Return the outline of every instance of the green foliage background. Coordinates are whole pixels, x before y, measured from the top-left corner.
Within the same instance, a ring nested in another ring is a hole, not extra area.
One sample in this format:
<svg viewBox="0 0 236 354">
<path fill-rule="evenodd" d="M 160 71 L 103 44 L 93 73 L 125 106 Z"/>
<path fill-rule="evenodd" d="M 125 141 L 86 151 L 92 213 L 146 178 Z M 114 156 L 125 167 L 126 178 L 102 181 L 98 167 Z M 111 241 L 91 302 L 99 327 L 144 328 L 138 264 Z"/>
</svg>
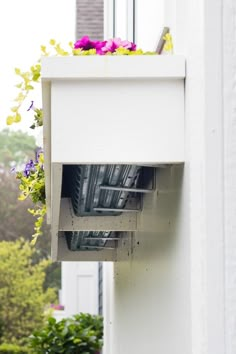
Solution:
<svg viewBox="0 0 236 354">
<path fill-rule="evenodd" d="M 33 330 L 42 326 L 43 314 L 46 303 L 57 303 L 56 292 L 50 288 L 60 289 L 61 271 L 59 263 L 50 263 L 50 233 L 46 224 L 43 228 L 43 235 L 39 239 L 36 245 L 32 248 L 30 244 L 34 227 L 34 218 L 28 213 L 27 209 L 34 207 L 33 203 L 28 199 L 24 202 L 18 201 L 19 191 L 18 186 L 19 184 L 14 173 L 11 173 L 11 167 L 15 166 L 20 169 L 30 159 L 34 159 L 36 145 L 34 137 L 20 131 L 10 131 L 6 129 L 0 132 L 0 251 L 0 344 L 6 341 L 11 344 L 16 343 L 24 344 L 27 336 L 31 334 Z"/>
<path fill-rule="evenodd" d="M 19 193 L 18 182 L 14 173 L 11 173 L 11 167 L 15 166 L 20 169 L 29 159 L 34 159 L 36 146 L 35 138 L 22 131 L 16 131 L 5 129 L 0 132 L 0 221 L 0 240 L 11 241 L 17 240 L 20 236 L 29 241 L 32 239 L 32 235 L 34 228 L 34 219 L 31 214 L 28 213 L 28 209 L 34 208 L 34 204 L 28 199 L 23 202 L 18 200 Z M 42 237 L 39 238 L 35 246 L 36 251 L 33 256 L 36 263 L 41 259 L 50 257 L 50 234 L 48 225 L 44 225 L 42 229 L 43 233 Z M 52 286 L 60 290 L 61 282 L 60 264 L 54 262 L 47 270 L 45 283 L 45 287 Z"/>
<path fill-rule="evenodd" d="M 42 329 L 34 331 L 33 335 L 30 338 L 30 346 L 33 350 L 34 354 L 42 354 L 46 353 L 57 354 L 61 353 L 68 354 L 98 354 L 102 348 L 103 342 L 103 319 L 99 316 L 81 313 L 70 318 L 64 319 L 58 322 L 53 318 L 49 318 L 47 322 Z"/>
<path fill-rule="evenodd" d="M 8 242 L 4 241 L 0 242 L 0 332 L 0 343 L 18 343 L 23 344 L 27 343 L 27 338 L 35 329 L 40 328 L 43 324 L 43 314 L 45 309 L 45 305 L 54 302 L 56 298 L 55 290 L 51 288 L 43 289 L 45 278 L 45 271 L 51 261 L 45 259 L 35 264 L 33 261 L 35 251 L 29 242 L 20 239 L 13 242 Z"/>
<path fill-rule="evenodd" d="M 9 354 L 34 354 L 28 347 L 16 345 L 17 344 L 12 344 L 2 343 L 4 344 L 0 344 L 0 354 L 4 354 L 2 353 Z"/>
<path fill-rule="evenodd" d="M 36 147 L 35 138 L 22 131 L 15 131 L 7 129 L 3 129 L 5 130 L 0 131 L 0 166 L 4 168 L 9 170 L 13 166 L 20 166 L 29 159 L 34 157 L 34 152 Z"/>
</svg>

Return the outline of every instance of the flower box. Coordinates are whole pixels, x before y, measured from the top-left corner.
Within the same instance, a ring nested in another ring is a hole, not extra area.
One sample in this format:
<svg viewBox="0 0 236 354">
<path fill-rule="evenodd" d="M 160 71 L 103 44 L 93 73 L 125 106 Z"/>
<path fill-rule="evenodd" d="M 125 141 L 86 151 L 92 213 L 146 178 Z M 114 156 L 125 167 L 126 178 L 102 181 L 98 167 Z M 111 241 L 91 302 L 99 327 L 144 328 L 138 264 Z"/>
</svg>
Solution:
<svg viewBox="0 0 236 354">
<path fill-rule="evenodd" d="M 65 260 L 115 260 L 117 256 L 116 249 L 82 252 L 72 252 L 67 249 L 65 240 L 61 235 L 66 231 L 124 231 L 128 233 L 137 229 L 137 215 L 133 213 L 125 213 L 115 216 L 90 216 L 76 217 L 72 209 L 70 201 L 66 198 L 61 198 L 61 192 L 63 180 L 63 165 L 98 165 L 105 164 L 150 165 L 184 163 L 184 94 L 185 60 L 182 56 L 166 56 L 144 55 L 142 56 L 92 56 L 70 57 L 46 57 L 42 59 L 42 79 L 44 122 L 44 142 L 48 220 L 52 228 L 52 255 L 54 259 Z"/>
</svg>

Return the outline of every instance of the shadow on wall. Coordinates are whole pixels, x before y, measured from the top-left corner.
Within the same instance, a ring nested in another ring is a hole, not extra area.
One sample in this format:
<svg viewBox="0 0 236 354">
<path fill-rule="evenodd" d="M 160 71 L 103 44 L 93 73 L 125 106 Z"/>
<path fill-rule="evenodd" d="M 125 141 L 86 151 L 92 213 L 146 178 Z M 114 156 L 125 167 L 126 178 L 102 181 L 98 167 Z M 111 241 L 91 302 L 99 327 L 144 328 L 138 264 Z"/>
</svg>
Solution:
<svg viewBox="0 0 236 354">
<path fill-rule="evenodd" d="M 183 187 L 184 173 L 184 165 L 176 165 L 168 168 L 158 170 L 156 176 L 157 191 L 153 194 L 146 195 L 144 200 L 143 211 L 140 215 L 138 223 L 138 231 L 134 235 L 134 249 L 128 260 L 115 263 L 114 268 L 114 333 L 122 332 L 122 336 L 117 343 L 117 353 L 127 354 L 132 351 L 132 343 L 136 342 L 133 351 L 138 354 L 149 352 L 162 353 L 179 353 L 176 347 L 183 348 L 182 352 L 188 352 L 188 338 L 190 338 L 189 327 L 189 235 L 187 218 L 188 208 Z M 132 327 L 132 335 L 130 329 Z"/>
</svg>

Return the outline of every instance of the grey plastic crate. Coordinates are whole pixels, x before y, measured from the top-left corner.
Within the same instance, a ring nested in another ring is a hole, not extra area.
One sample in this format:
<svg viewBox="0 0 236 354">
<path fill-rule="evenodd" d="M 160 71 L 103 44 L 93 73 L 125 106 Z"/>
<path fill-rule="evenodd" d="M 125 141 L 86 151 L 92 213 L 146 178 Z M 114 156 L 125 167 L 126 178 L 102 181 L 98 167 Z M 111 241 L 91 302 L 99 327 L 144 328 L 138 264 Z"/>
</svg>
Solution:
<svg viewBox="0 0 236 354">
<path fill-rule="evenodd" d="M 95 250 L 99 250 L 105 247 L 110 238 L 114 239 L 115 234 L 114 232 L 104 231 L 94 232 L 96 231 L 80 231 L 76 232 L 65 232 L 65 235 L 68 247 L 71 251 L 78 251 L 78 250 L 82 251 Z"/>
<path fill-rule="evenodd" d="M 130 192 L 124 191 L 104 190 L 100 189 L 100 185 L 132 188 L 137 185 L 139 175 L 141 170 L 141 166 L 125 165 L 78 165 L 72 167 L 71 186 L 71 198 L 74 211 L 77 216 L 117 215 L 121 213 L 120 209 L 124 209 L 131 194 Z M 93 210 L 97 208 L 105 209 L 106 210 L 99 211 Z M 119 211 L 108 211 L 107 209 L 119 209 Z"/>
<path fill-rule="evenodd" d="M 70 197 L 75 215 L 80 216 L 102 216 L 119 215 L 125 211 L 130 211 L 127 205 L 131 198 L 131 196 L 135 198 L 135 204 L 139 200 L 142 193 L 153 191 L 154 184 L 150 190 L 147 187 L 153 179 L 154 173 L 154 169 L 149 167 L 143 167 L 132 165 L 65 165 L 63 171 L 64 181 L 62 193 L 62 197 Z M 72 251 L 85 251 L 94 250 L 98 251 L 104 248 L 115 248 L 121 235 L 114 232 L 106 231 L 67 231 L 65 235 L 68 247 Z M 109 189 L 115 186 L 115 190 Z M 94 208 L 102 208 L 98 211 Z M 106 210 L 111 208 L 113 211 Z M 127 192 L 126 188 L 130 189 Z"/>
</svg>

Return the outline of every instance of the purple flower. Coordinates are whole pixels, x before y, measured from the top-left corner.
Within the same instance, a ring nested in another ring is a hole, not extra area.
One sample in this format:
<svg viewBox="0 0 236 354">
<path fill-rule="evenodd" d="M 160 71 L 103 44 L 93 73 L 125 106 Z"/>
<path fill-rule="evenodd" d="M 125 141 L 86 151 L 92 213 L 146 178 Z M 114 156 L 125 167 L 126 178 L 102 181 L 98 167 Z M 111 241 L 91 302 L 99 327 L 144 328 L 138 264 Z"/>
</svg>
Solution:
<svg viewBox="0 0 236 354">
<path fill-rule="evenodd" d="M 113 53 L 119 48 L 123 48 L 127 49 L 131 51 L 135 51 L 136 49 L 136 45 L 133 43 L 126 40 L 123 41 L 119 38 L 115 38 L 107 41 L 102 49 L 103 52 L 105 53 L 109 52 Z"/>
<path fill-rule="evenodd" d="M 30 109 L 34 110 L 34 101 L 31 101 L 31 103 L 28 109 L 26 110 L 28 111 L 32 110 Z"/>
<path fill-rule="evenodd" d="M 85 50 L 96 49 L 96 53 L 102 55 L 105 53 L 102 50 L 106 43 L 106 41 L 93 41 L 87 36 L 85 36 L 75 42 L 74 47 L 74 49 L 80 49 Z"/>
<path fill-rule="evenodd" d="M 104 46 L 106 45 L 107 41 L 94 41 L 96 42 L 92 42 L 94 43 L 94 47 L 96 50 L 96 54 L 100 55 L 104 55 L 105 54 L 103 50 Z"/>
<path fill-rule="evenodd" d="M 95 44 L 96 42 L 91 41 L 89 37 L 87 36 L 85 36 L 75 42 L 74 47 L 74 49 L 80 49 L 84 50 L 95 49 Z"/>
<path fill-rule="evenodd" d="M 35 165 L 33 160 L 30 160 L 25 166 L 23 173 L 25 177 L 29 177 L 31 172 L 35 172 Z"/>
<path fill-rule="evenodd" d="M 43 149 L 40 147 L 39 146 L 36 150 L 36 162 L 38 163 L 39 162 L 39 158 L 42 153 L 43 155 Z"/>
<path fill-rule="evenodd" d="M 136 44 L 133 43 L 126 40 L 122 40 L 118 38 L 111 39 L 107 41 L 93 41 L 87 36 L 85 36 L 80 39 L 76 41 L 74 45 L 74 49 L 78 49 L 85 50 L 95 49 L 96 50 L 96 54 L 100 55 L 104 55 L 108 52 L 114 53 L 118 48 L 123 48 L 131 51 L 135 51 L 136 49 Z"/>
</svg>

